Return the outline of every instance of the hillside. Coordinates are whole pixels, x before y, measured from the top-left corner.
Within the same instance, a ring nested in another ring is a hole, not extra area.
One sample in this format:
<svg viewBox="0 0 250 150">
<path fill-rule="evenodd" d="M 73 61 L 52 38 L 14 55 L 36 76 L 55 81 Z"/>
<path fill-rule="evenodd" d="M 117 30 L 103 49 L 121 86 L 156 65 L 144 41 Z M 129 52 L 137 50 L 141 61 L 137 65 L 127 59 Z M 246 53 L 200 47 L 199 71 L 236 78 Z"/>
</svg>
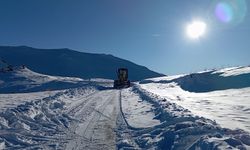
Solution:
<svg viewBox="0 0 250 150">
<path fill-rule="evenodd" d="M 30 92 L 43 91 L 47 91 L 65 89 L 82 86 L 88 83 L 89 82 L 82 80 L 84 79 L 69 77 L 65 77 L 53 76 L 45 75 L 34 72 L 27 68 L 15 67 L 13 71 L 3 72 L 0 71 L 0 94 L 3 93 L 13 93 Z"/>
<path fill-rule="evenodd" d="M 143 81 L 139 82 L 142 83 L 150 83 L 150 82 L 167 84 L 168 83 L 177 83 L 182 89 L 190 92 L 194 92 L 198 93 L 215 91 L 217 90 L 238 89 L 243 88 L 250 87 L 250 67 L 234 67 L 230 68 L 227 68 L 219 70 L 210 70 L 191 74 L 185 75 L 181 75 L 165 77 L 153 79 L 147 79 Z"/>
<path fill-rule="evenodd" d="M 173 76 L 156 78 L 148 79 L 140 82 L 140 86 L 148 91 L 160 96 L 173 102 L 191 111 L 193 114 L 204 117 L 214 120 L 224 127 L 234 129 L 238 128 L 243 129 L 250 132 L 250 119 L 250 104 L 249 100 L 250 96 L 250 67 L 234 67 L 218 70 L 214 70 L 195 73 L 194 74 Z"/>
<path fill-rule="evenodd" d="M 146 78 L 159 77 L 163 75 L 155 72 L 143 66 L 138 65 L 129 61 L 115 57 L 111 55 L 101 54 L 93 54 L 80 52 L 68 49 L 37 49 L 29 47 L 23 46 L 16 47 L 0 46 L 0 57 L 11 64 L 17 66 L 21 65 L 25 65 L 32 70 L 39 73 L 57 76 L 77 77 L 87 79 L 91 78 L 95 78 L 116 79 L 116 72 L 117 68 L 121 67 L 125 67 L 129 69 L 129 78 L 133 81 L 141 80 Z"/>
</svg>

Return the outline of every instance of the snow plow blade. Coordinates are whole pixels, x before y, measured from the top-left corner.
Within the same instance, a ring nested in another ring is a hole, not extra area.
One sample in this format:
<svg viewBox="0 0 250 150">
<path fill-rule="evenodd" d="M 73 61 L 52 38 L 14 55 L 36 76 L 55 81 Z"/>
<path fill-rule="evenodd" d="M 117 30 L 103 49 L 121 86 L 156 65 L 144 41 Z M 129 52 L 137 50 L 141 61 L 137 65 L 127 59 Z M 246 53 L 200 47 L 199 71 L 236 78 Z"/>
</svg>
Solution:
<svg viewBox="0 0 250 150">
<path fill-rule="evenodd" d="M 114 83 L 113 87 L 117 89 L 124 88 L 126 88 L 130 87 L 130 81 L 122 82 L 118 81 L 120 80 L 115 80 Z"/>
</svg>

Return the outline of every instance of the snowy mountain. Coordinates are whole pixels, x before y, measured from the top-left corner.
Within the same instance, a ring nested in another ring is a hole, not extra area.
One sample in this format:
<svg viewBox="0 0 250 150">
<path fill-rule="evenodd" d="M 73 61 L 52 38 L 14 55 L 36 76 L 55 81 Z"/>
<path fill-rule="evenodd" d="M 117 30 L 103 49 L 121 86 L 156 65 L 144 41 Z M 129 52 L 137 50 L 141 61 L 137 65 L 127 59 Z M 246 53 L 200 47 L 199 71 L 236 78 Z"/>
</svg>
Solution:
<svg viewBox="0 0 250 150">
<path fill-rule="evenodd" d="M 183 75 L 164 77 L 146 79 L 142 81 L 134 83 L 133 86 L 125 89 L 112 89 L 112 81 L 104 79 L 95 79 L 88 81 L 77 78 L 69 78 L 44 75 L 36 73 L 26 68 L 3 73 L 0 79 L 1 84 L 10 89 L 17 84 L 29 89 L 33 89 L 37 86 L 42 87 L 48 83 L 56 81 L 65 84 L 71 83 L 72 85 L 61 90 L 37 91 L 30 93 L 14 93 L 16 94 L 4 93 L 0 94 L 0 149 L 98 149 L 104 150 L 117 149 L 130 149 L 189 150 L 215 150 L 233 149 L 246 150 L 250 149 L 250 130 L 249 126 L 250 114 L 250 86 L 242 82 L 238 79 L 248 82 L 250 71 L 250 67 L 236 67 L 219 70 L 207 71 L 189 75 Z M 226 83 L 219 80 L 225 80 L 233 83 Z M 210 81 L 218 81 L 219 83 L 212 82 Z M 185 85 L 190 83 L 192 86 Z M 233 85 L 238 83 L 240 86 Z"/>
<path fill-rule="evenodd" d="M 68 49 L 37 49 L 29 47 L 23 46 L 16 47 L 0 46 L 0 57 L 9 63 L 15 66 L 25 65 L 33 71 L 45 74 L 57 76 L 77 77 L 86 79 L 91 78 L 95 78 L 116 79 L 116 72 L 117 68 L 121 67 L 125 67 L 129 69 L 129 77 L 132 81 L 141 80 L 146 78 L 163 76 L 161 74 L 157 73 L 148 69 L 145 67 L 138 65 L 126 60 L 115 57 L 111 55 L 101 54 L 94 54 L 86 53 L 75 51 Z"/>
</svg>

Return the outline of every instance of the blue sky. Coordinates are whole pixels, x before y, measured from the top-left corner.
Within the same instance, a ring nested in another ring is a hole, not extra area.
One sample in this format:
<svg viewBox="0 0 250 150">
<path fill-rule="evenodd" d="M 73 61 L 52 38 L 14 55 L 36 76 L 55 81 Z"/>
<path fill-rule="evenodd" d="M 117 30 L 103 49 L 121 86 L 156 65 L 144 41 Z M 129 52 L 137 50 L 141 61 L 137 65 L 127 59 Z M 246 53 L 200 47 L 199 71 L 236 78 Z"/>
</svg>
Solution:
<svg viewBox="0 0 250 150">
<path fill-rule="evenodd" d="M 238 12 L 243 9 L 234 10 L 230 13 L 235 19 L 230 22 L 221 22 L 216 17 L 214 11 L 216 4 L 225 0 L 159 0 L 54 0 L 0 0 L 0 45 L 24 45 L 39 48 L 68 48 L 84 52 L 113 54 L 114 55 L 148 67 L 153 70 L 167 74 L 189 73 L 211 68 L 241 65 L 250 65 L 250 24 L 249 11 L 245 11 L 239 22 Z M 207 31 L 201 38 L 194 40 L 187 37 L 186 32 L 186 25 L 193 20 L 201 20 L 207 23 Z M 245 8 L 250 8 L 248 0 L 244 2 Z"/>
</svg>

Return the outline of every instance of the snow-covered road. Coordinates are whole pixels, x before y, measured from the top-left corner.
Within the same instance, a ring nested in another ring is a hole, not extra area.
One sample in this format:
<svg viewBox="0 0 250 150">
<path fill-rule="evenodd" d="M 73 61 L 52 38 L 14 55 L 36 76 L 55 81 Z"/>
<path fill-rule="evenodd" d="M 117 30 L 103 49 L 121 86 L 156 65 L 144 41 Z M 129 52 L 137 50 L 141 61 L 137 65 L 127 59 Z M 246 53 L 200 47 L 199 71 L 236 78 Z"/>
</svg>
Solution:
<svg viewBox="0 0 250 150">
<path fill-rule="evenodd" d="M 191 150 L 196 149 L 236 149 L 245 150 L 250 149 L 250 140 L 249 129 L 249 86 L 245 87 L 249 80 L 248 76 L 242 76 L 241 80 L 244 79 L 241 83 L 244 88 L 236 89 L 227 89 L 225 84 L 219 84 L 224 90 L 216 90 L 208 92 L 194 92 L 187 90 L 196 90 L 205 89 L 202 85 L 204 80 L 213 77 L 213 82 L 216 78 L 216 83 L 222 80 L 220 76 L 216 76 L 205 72 L 205 76 L 203 79 L 204 74 L 197 74 L 195 78 L 190 76 L 168 77 L 158 78 L 146 80 L 138 83 L 133 83 L 132 87 L 118 90 L 111 88 L 113 81 L 102 79 L 92 79 L 88 81 L 78 81 L 78 79 L 72 79 L 75 83 L 68 82 L 68 78 L 50 77 L 37 75 L 27 70 L 19 72 L 23 76 L 27 71 L 32 74 L 32 79 L 46 79 L 44 83 L 36 82 L 39 89 L 33 88 L 29 88 L 32 83 L 27 75 L 22 79 L 27 82 L 21 82 L 22 87 L 26 87 L 26 93 L 20 93 L 24 91 L 19 85 L 14 89 L 8 86 L 16 82 L 7 77 L 8 80 L 5 80 L 4 89 L 12 89 L 14 93 L 1 91 L 0 98 L 0 149 L 61 149 L 74 150 L 80 149 L 89 150 L 132 149 L 174 149 L 178 150 L 187 149 Z M 66 86 L 55 90 L 47 90 L 47 79 L 53 79 Z M 201 79 L 194 82 L 202 88 L 188 88 L 183 85 L 193 85 L 194 79 Z M 176 78 L 175 82 L 169 81 Z M 238 126 L 241 129 L 233 129 Z M 8 74 L 4 74 L 1 76 L 8 76 Z"/>
</svg>

